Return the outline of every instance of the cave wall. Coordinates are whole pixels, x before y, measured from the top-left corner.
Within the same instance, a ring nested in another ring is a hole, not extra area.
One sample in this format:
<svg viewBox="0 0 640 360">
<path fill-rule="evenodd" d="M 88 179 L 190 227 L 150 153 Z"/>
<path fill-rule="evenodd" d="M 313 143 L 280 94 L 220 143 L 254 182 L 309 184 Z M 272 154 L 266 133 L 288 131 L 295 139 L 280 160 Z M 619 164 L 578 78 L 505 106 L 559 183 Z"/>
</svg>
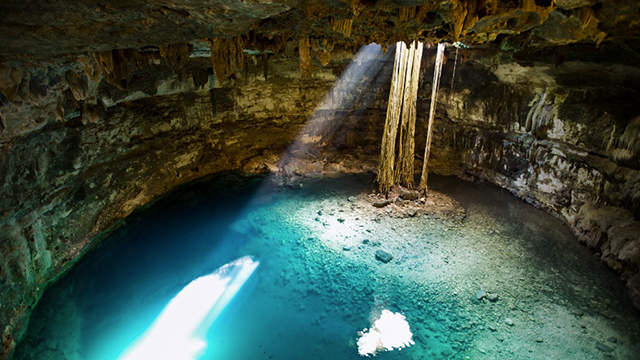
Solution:
<svg viewBox="0 0 640 360">
<path fill-rule="evenodd" d="M 531 54 L 523 61 L 516 62 L 500 53 L 482 58 L 468 51 L 460 51 L 456 75 L 452 86 L 454 50 L 449 54 L 449 63 L 445 65 L 438 112 L 439 116 L 430 169 L 434 172 L 450 174 L 491 183 L 508 190 L 518 197 L 553 214 L 570 226 L 578 240 L 593 250 L 600 259 L 620 275 L 636 306 L 640 307 L 640 167 L 640 95 L 636 85 L 640 83 L 640 69 L 636 63 L 625 63 L 614 50 L 598 52 L 577 47 L 573 58 L 558 65 L 557 54 Z M 424 104 L 428 95 L 422 90 Z"/>
<path fill-rule="evenodd" d="M 280 55 L 250 56 L 228 81 L 220 82 L 213 76 L 209 59 L 192 58 L 177 70 L 169 64 L 154 60 L 152 67 L 131 67 L 126 86 L 105 81 L 104 72 L 92 57 L 64 58 L 57 63 L 11 64 L 2 68 L 15 95 L 11 104 L 2 108 L 3 128 L 0 137 L 0 240 L 0 324 L 3 330 L 3 355 L 7 355 L 25 326 L 30 310 L 49 282 L 66 269 L 95 240 L 121 224 L 131 212 L 176 187 L 219 171 L 276 172 L 287 178 L 325 173 L 375 171 L 393 64 L 392 52 L 355 59 L 355 70 L 348 67 L 353 54 L 332 53 L 332 61 L 324 66 L 314 59 L 312 79 L 302 80 L 294 48 Z M 638 222 L 640 215 L 640 171 L 638 93 L 634 86 L 640 79 L 639 65 L 601 56 L 590 58 L 595 48 L 587 46 L 580 55 L 560 63 L 557 54 L 509 54 L 493 49 L 448 49 L 441 84 L 430 168 L 431 172 L 490 182 L 559 217 L 624 280 L 638 306 L 640 297 Z M 422 153 L 435 49 L 428 49 L 423 56 L 421 89 L 419 93 L 416 154 Z"/>
</svg>

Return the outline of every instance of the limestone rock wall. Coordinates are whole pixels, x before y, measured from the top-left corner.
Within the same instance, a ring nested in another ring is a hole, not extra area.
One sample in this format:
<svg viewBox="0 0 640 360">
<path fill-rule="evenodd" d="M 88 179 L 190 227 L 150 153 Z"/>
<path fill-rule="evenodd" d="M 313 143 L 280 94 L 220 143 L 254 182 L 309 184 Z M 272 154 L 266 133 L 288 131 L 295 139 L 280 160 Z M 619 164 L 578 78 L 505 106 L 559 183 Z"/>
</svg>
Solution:
<svg viewBox="0 0 640 360">
<path fill-rule="evenodd" d="M 578 239 L 594 251 L 607 265 L 620 274 L 636 305 L 640 307 L 640 149 L 640 111 L 637 105 L 640 99 L 636 84 L 640 83 L 640 69 L 637 64 L 615 64 L 602 58 L 588 61 L 568 61 L 558 66 L 551 59 L 540 56 L 532 62 L 517 63 L 497 55 L 459 63 L 453 87 L 446 81 L 451 79 L 453 63 L 446 64 L 439 102 L 439 121 L 433 151 L 432 171 L 487 181 L 509 190 L 518 197 L 559 217 L 572 228 Z M 474 54 L 458 54 L 463 59 Z M 454 49 L 449 55 L 449 60 L 454 58 Z"/>
</svg>

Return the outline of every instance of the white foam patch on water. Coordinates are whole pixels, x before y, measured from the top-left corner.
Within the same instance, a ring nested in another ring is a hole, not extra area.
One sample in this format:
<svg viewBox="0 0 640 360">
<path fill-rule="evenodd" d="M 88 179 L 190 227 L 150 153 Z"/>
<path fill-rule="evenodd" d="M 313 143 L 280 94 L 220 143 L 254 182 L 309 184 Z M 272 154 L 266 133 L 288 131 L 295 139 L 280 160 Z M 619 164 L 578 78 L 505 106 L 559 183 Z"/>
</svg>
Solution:
<svg viewBox="0 0 640 360">
<path fill-rule="evenodd" d="M 412 337 L 413 336 L 408 323 L 403 315 L 399 313 L 394 313 L 385 309 L 370 329 L 366 329 L 362 332 L 360 337 L 357 342 L 358 347 L 358 351 L 361 356 L 368 356 L 375 355 L 379 351 L 390 351 L 410 346 L 414 344 Z"/>
</svg>

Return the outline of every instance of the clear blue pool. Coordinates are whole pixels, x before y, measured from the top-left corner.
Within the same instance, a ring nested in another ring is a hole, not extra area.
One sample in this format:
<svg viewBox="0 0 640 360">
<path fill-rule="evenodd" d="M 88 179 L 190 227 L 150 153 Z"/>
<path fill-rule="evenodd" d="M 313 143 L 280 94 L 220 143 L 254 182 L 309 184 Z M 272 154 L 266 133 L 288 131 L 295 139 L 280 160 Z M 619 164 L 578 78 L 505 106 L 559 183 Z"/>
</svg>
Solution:
<svg viewBox="0 0 640 360">
<path fill-rule="evenodd" d="M 207 351 L 200 359 L 359 359 L 357 346 L 358 332 L 371 326 L 371 316 L 383 308 L 404 314 L 410 326 L 415 344 L 405 349 L 378 353 L 378 359 L 602 359 L 629 359 L 640 352 L 640 319 L 615 275 L 575 241 L 569 230 L 554 218 L 523 203 L 500 189 L 449 178 L 433 177 L 431 187 L 457 200 L 466 210 L 466 218 L 462 221 L 419 213 L 414 218 L 371 207 L 367 201 L 373 182 L 372 176 L 362 175 L 327 179 L 307 179 L 292 186 L 280 186 L 270 178 L 237 178 L 227 176 L 191 186 L 132 216 L 127 223 L 79 261 L 58 283 L 48 289 L 33 313 L 24 340 L 18 345 L 15 360 L 113 360 L 147 329 L 173 296 L 192 280 L 244 255 L 252 255 L 261 265 L 207 331 Z M 376 260 L 374 253 L 381 248 L 395 257 L 388 264 Z M 478 291 L 497 295 L 497 301 L 477 300 Z"/>
</svg>

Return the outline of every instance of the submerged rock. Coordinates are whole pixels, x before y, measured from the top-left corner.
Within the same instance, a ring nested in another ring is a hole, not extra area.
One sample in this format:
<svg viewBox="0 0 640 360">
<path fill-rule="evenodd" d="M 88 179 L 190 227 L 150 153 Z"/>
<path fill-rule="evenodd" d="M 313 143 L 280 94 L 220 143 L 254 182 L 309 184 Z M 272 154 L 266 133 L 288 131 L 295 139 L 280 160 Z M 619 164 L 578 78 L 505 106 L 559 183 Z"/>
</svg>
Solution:
<svg viewBox="0 0 640 360">
<path fill-rule="evenodd" d="M 382 208 L 390 204 L 392 202 L 389 200 L 382 200 L 380 201 L 376 201 L 372 203 L 373 206 L 377 208 Z"/>
<path fill-rule="evenodd" d="M 480 290 L 476 292 L 476 299 L 479 301 L 484 299 L 487 295 L 484 291 Z"/>
<path fill-rule="evenodd" d="M 377 250 L 375 254 L 375 258 L 380 261 L 384 263 L 388 263 L 389 262 L 393 259 L 393 256 L 389 253 L 383 250 Z"/>
<path fill-rule="evenodd" d="M 597 341 L 596 344 L 596 348 L 604 352 L 612 352 L 613 350 L 613 348 L 601 342 Z"/>
</svg>

